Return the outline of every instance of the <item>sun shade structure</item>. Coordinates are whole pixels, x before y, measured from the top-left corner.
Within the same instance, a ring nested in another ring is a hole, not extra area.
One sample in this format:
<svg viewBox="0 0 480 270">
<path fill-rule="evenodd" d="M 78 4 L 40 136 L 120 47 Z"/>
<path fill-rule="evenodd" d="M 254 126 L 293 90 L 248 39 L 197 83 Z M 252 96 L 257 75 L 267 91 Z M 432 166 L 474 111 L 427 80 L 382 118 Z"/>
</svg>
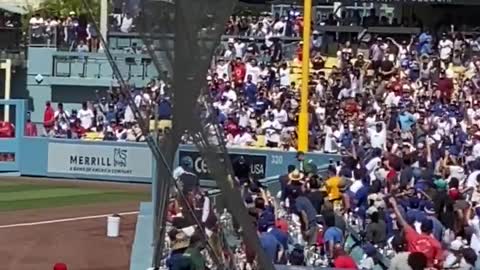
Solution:
<svg viewBox="0 0 480 270">
<path fill-rule="evenodd" d="M 29 11 L 38 9 L 38 7 L 45 1 L 43 0 L 0 0 L 0 10 L 4 10 L 11 13 L 19 14 L 24 15 L 29 13 Z"/>
</svg>

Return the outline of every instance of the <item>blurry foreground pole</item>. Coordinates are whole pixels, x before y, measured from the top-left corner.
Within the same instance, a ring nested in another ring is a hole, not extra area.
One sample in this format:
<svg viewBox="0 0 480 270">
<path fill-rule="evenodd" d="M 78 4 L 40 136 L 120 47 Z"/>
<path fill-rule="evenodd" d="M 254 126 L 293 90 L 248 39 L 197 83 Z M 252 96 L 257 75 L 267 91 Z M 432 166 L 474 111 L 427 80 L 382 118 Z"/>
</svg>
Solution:
<svg viewBox="0 0 480 270">
<path fill-rule="evenodd" d="M 108 0 L 101 0 L 100 3 L 100 32 L 103 37 L 107 37 L 108 27 Z"/>
<path fill-rule="evenodd" d="M 298 151 L 308 152 L 309 121 L 308 112 L 308 103 L 309 91 L 308 84 L 309 80 L 310 48 L 311 20 L 311 16 L 312 0 L 304 0 L 303 32 L 302 62 L 302 70 L 301 93 L 300 111 L 299 115 L 298 134 Z"/>
<path fill-rule="evenodd" d="M 10 100 L 11 94 L 11 73 L 12 63 L 11 59 L 7 59 L 5 60 L 0 65 L 0 69 L 5 70 L 4 92 L 4 100 Z M 5 107 L 3 121 L 8 122 L 10 121 L 10 107 L 11 106 L 7 105 Z"/>
</svg>

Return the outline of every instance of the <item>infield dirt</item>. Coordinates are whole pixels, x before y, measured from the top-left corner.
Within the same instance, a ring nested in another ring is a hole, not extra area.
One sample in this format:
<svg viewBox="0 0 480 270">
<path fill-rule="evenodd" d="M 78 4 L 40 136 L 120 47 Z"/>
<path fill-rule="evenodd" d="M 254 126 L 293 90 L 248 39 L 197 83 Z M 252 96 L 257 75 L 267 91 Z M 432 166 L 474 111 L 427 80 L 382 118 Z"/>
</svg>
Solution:
<svg viewBox="0 0 480 270">
<path fill-rule="evenodd" d="M 129 270 L 131 248 L 134 238 L 137 215 L 126 215 L 121 218 L 120 238 L 106 238 L 106 217 L 49 224 L 43 224 L 28 226 L 5 228 L 0 228 L 0 255 L 1 269 L 12 270 L 26 270 L 53 269 L 53 265 L 58 262 L 67 263 L 68 269 L 81 270 Z M 83 206 L 75 206 L 5 212 L 0 213 L 0 225 L 5 225 L 45 221 L 125 212 L 138 211 L 140 201 L 129 202 L 90 204 Z M 66 180 L 66 181 L 53 180 L 52 182 L 46 181 L 41 183 L 49 184 L 74 186 L 104 188 L 110 189 L 149 190 L 149 185 L 137 185 L 96 182 L 90 182 Z M 34 181 L 37 185 L 39 180 L 19 178 L 19 181 Z M 14 178 L 8 177 L 8 181 Z"/>
</svg>

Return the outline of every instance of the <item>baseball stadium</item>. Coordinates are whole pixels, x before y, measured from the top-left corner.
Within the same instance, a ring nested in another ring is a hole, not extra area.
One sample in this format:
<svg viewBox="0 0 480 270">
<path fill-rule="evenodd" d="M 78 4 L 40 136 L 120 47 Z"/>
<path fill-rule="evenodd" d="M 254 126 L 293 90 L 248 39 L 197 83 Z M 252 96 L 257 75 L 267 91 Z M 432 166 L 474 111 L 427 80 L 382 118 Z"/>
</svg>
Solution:
<svg viewBox="0 0 480 270">
<path fill-rule="evenodd" d="M 0 0 L 0 270 L 173 270 L 416 269 L 480 269 L 480 102 L 480 38 L 478 13 L 480 4 L 473 0 L 221 0 Z"/>
</svg>

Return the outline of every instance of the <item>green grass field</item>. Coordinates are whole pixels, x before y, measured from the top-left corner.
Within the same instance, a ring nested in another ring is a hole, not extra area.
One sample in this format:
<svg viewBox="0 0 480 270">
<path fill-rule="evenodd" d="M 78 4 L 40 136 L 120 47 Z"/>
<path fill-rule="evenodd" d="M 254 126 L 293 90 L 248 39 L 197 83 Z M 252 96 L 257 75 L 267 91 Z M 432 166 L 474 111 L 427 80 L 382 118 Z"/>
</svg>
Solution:
<svg viewBox="0 0 480 270">
<path fill-rule="evenodd" d="M 125 190 L 102 188 L 70 186 L 63 184 L 56 185 L 51 183 L 46 184 L 38 183 L 30 183 L 9 181 L 7 182 L 0 182 L 0 212 L 28 209 L 35 209 L 82 205 L 91 204 L 113 202 L 118 202 L 143 201 L 148 200 L 150 196 L 149 192 L 134 190 Z"/>
</svg>

